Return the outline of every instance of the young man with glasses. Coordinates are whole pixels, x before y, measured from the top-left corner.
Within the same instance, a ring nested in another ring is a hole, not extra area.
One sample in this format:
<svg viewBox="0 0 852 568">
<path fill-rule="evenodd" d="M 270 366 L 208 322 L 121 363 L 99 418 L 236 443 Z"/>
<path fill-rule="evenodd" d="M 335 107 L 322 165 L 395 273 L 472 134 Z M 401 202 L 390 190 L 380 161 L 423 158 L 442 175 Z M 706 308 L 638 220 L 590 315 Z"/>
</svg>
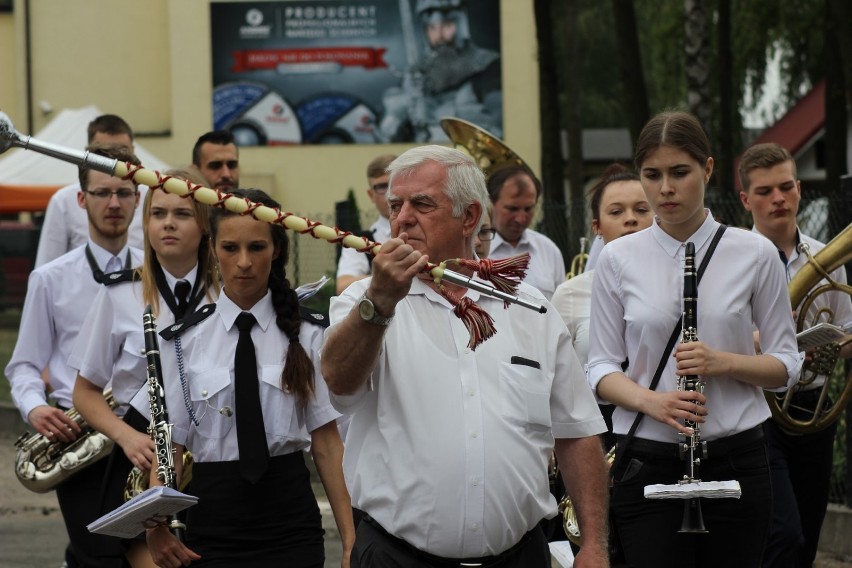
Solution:
<svg viewBox="0 0 852 568">
<path fill-rule="evenodd" d="M 77 196 L 80 190 L 80 183 L 76 182 L 58 190 L 51 198 L 46 209 L 44 221 L 40 235 L 35 263 L 36 268 L 86 243 L 89 237 L 88 220 L 85 212 L 78 207 Z M 121 117 L 111 114 L 105 114 L 97 117 L 89 123 L 87 132 L 88 144 L 117 144 L 125 147 L 129 152 L 134 153 L 134 136 L 131 127 Z M 142 249 L 143 239 L 141 208 L 138 208 L 128 231 L 130 245 Z M 144 199 L 147 186 L 139 186 L 140 197 Z"/>
<path fill-rule="evenodd" d="M 379 216 L 365 236 L 375 242 L 384 242 L 390 238 L 389 210 L 386 195 L 389 185 L 388 175 L 386 169 L 391 162 L 396 159 L 396 155 L 383 155 L 376 158 L 369 163 L 367 169 L 367 175 L 368 183 L 367 196 L 377 209 Z M 341 293 L 353 282 L 365 278 L 371 274 L 371 258 L 366 254 L 344 247 L 341 252 L 337 270 L 336 287 L 337 294 Z"/>
<path fill-rule="evenodd" d="M 30 276 L 16 346 L 4 373 L 10 382 L 12 397 L 24 420 L 37 432 L 52 442 L 70 443 L 80 434 L 80 427 L 64 413 L 71 407 L 76 371 L 66 364 L 74 345 L 92 302 L 104 282 L 116 282 L 131 275 L 130 268 L 141 265 L 143 252 L 128 245 L 128 230 L 139 200 L 138 188 L 133 180 L 122 180 L 97 171 L 81 169 L 78 205 L 86 211 L 88 222 L 88 239 L 86 243 L 33 271 Z M 100 496 L 102 480 L 109 460 L 101 460 L 76 473 L 57 486 L 57 496 L 71 544 L 65 554 L 68 566 L 109 567 L 125 567 L 124 549 L 119 539 L 90 533 L 85 526 L 100 516 Z M 139 161 L 126 147 L 118 145 L 89 145 L 88 152 L 139 165 Z M 57 406 L 49 404 L 42 374 L 48 371 L 50 397 Z"/>
</svg>

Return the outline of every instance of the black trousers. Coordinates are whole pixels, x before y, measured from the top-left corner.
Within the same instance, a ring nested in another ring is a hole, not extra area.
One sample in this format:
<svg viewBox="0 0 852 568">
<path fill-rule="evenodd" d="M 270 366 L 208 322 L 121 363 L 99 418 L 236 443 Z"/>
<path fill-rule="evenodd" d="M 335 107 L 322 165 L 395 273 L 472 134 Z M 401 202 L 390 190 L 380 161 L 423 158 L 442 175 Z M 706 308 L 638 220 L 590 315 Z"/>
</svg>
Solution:
<svg viewBox="0 0 852 568">
<path fill-rule="evenodd" d="M 252 484 L 240 477 L 238 461 L 218 462 L 194 462 L 193 467 L 192 493 L 199 497 L 198 503 L 188 509 L 186 545 L 202 556 L 201 560 L 193 562 L 193 566 L 264 568 L 271 566 L 286 566 L 290 568 L 322 568 L 325 560 L 321 516 L 310 482 L 310 474 L 305 464 L 303 452 L 297 452 L 271 458 L 268 471 L 257 483 Z"/>
<path fill-rule="evenodd" d="M 358 526 L 356 533 L 356 542 L 352 554 L 360 568 L 458 568 L 462 566 L 481 566 L 485 568 L 549 568 L 551 564 L 549 548 L 543 531 L 539 525 L 524 537 L 520 543 L 502 555 L 484 561 L 480 564 L 468 559 L 469 564 L 463 564 L 457 560 L 439 558 L 417 550 L 412 546 L 389 534 L 369 516 L 365 516 Z"/>
<path fill-rule="evenodd" d="M 101 490 L 108 460 L 102 459 L 67 479 L 55 490 L 71 544 L 71 555 L 65 554 L 70 568 L 122 568 L 130 566 L 125 557 L 125 548 L 119 538 L 90 533 L 85 527 L 101 516 L 100 501 Z"/>
<path fill-rule="evenodd" d="M 612 525 L 623 548 L 626 564 L 635 568 L 680 568 L 734 566 L 741 568 L 756 568 L 760 566 L 769 530 L 772 500 L 767 452 L 764 440 L 758 439 L 719 455 L 710 454 L 700 465 L 700 478 L 704 481 L 738 480 L 742 491 L 741 499 L 700 499 L 704 522 L 709 534 L 679 534 L 684 514 L 685 500 L 665 499 L 651 500 L 644 497 L 644 486 L 655 484 L 674 484 L 684 475 L 685 465 L 676 455 L 664 456 L 628 449 L 613 475 L 616 481 L 612 489 L 611 505 Z"/>
<path fill-rule="evenodd" d="M 802 435 L 787 434 L 774 423 L 770 421 L 765 424 L 772 476 L 773 498 L 773 513 L 770 537 L 764 564 L 768 568 L 810 568 L 813 564 L 828 502 L 831 476 L 833 465 L 833 448 L 837 423 L 821 431 Z"/>
</svg>

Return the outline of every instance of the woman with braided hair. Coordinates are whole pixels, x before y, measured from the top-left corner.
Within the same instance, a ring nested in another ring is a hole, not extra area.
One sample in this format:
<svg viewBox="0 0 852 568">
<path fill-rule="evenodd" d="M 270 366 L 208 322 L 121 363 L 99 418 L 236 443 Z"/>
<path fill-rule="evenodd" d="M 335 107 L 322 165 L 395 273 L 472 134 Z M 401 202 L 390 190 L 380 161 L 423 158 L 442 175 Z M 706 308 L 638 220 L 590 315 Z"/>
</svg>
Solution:
<svg viewBox="0 0 852 568">
<path fill-rule="evenodd" d="M 158 566 L 261 566 L 324 567 L 324 554 L 321 518 L 304 460 L 304 450 L 310 449 L 340 531 L 344 549 L 343 564 L 346 568 L 354 537 L 350 501 L 341 470 L 343 447 L 335 424 L 339 414 L 331 407 L 325 383 L 320 373 L 318 355 L 324 331 L 315 315 L 299 307 L 298 298 L 285 274 L 290 244 L 283 226 L 266 224 L 222 209 L 212 210 L 211 236 L 224 288 L 217 302 L 202 308 L 177 331 L 161 333 L 162 368 L 166 383 L 166 396 L 177 456 L 187 447 L 194 455 L 192 493 L 200 499 L 187 513 L 186 543 L 179 542 L 164 525 L 148 530 L 147 538 L 152 555 Z M 270 207 L 280 206 L 260 190 L 237 190 L 233 194 Z"/>
</svg>

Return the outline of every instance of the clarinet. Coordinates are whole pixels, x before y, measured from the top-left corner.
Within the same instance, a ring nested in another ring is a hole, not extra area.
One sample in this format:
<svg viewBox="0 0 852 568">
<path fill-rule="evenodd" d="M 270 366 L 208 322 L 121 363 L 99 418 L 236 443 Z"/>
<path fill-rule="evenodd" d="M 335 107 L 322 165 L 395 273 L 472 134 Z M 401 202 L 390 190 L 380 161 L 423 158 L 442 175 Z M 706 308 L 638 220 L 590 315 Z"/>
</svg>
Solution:
<svg viewBox="0 0 852 568">
<path fill-rule="evenodd" d="M 157 459 L 157 477 L 164 485 L 173 489 L 177 489 L 177 483 L 174 456 L 174 449 L 172 445 L 172 425 L 169 421 L 164 392 L 156 324 L 156 320 L 152 312 L 152 308 L 148 304 L 143 315 L 143 326 L 145 342 L 145 353 L 147 361 L 147 382 L 149 405 L 151 417 L 148 431 L 155 443 L 155 451 Z M 168 527 L 179 540 L 183 540 L 183 535 L 186 525 L 180 521 L 176 515 L 169 516 Z"/>
<path fill-rule="evenodd" d="M 683 297 L 684 306 L 681 343 L 697 342 L 697 276 L 695 266 L 695 248 L 693 242 L 688 242 L 685 246 Z M 705 455 L 706 442 L 700 442 L 700 423 L 688 419 L 683 423 L 686 427 L 691 428 L 692 434 L 688 435 L 683 434 L 684 440 L 679 445 L 681 458 L 685 461 L 686 471 L 680 484 L 699 482 L 699 468 L 701 460 Z M 700 498 L 694 497 L 684 501 L 684 514 L 681 529 L 677 532 L 688 533 L 708 533 L 704 525 Z M 679 376 L 677 385 L 678 391 L 696 391 L 703 393 L 705 384 L 697 375 Z"/>
</svg>

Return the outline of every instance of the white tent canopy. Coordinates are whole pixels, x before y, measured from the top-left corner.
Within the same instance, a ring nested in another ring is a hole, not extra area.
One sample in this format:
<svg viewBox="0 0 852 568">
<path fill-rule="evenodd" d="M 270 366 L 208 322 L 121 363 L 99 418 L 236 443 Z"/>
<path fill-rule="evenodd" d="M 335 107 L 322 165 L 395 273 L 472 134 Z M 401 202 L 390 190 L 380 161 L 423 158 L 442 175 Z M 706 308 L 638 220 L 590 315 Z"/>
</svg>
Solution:
<svg viewBox="0 0 852 568">
<path fill-rule="evenodd" d="M 78 180 L 77 166 L 30 150 L 15 149 L 0 158 L 0 185 L 19 186 L 63 186 Z M 33 137 L 37 140 L 50 143 L 76 150 L 83 150 L 87 144 L 87 128 L 91 120 L 105 113 L 93 105 L 77 109 L 64 109 Z M 169 168 L 167 164 L 143 148 L 139 143 L 134 141 L 135 153 L 145 168 L 163 171 Z"/>
</svg>

